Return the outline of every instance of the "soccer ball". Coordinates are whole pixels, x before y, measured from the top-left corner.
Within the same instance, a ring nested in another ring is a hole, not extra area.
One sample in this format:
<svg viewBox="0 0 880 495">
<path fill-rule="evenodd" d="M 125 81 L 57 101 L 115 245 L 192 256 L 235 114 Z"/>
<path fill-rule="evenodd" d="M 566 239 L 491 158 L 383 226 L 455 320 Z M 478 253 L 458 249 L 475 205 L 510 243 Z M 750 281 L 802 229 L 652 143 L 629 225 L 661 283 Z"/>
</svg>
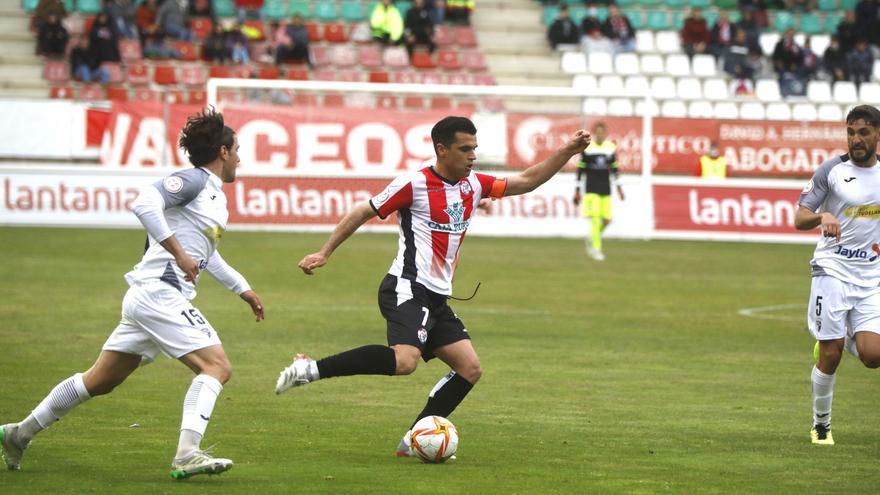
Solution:
<svg viewBox="0 0 880 495">
<path fill-rule="evenodd" d="M 426 463 L 442 463 L 455 454 L 460 440 L 455 426 L 447 419 L 437 416 L 428 416 L 418 421 L 413 427 L 410 438 L 413 451 Z"/>
</svg>

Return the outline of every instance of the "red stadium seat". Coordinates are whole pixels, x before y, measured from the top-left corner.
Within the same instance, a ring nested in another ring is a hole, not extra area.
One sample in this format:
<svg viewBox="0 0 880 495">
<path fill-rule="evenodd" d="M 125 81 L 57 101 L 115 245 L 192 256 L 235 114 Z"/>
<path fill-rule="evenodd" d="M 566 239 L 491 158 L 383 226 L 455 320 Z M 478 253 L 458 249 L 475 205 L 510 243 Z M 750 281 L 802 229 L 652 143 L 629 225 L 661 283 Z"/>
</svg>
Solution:
<svg viewBox="0 0 880 495">
<path fill-rule="evenodd" d="M 453 33 L 453 38 L 458 45 L 464 47 L 477 47 L 477 40 L 476 35 L 472 27 L 468 26 L 455 27 Z"/>
<path fill-rule="evenodd" d="M 101 67 L 107 71 L 109 76 L 108 82 L 113 83 L 120 83 L 124 81 L 125 77 L 122 71 L 122 69 L 119 63 L 111 62 L 105 62 L 101 64 Z"/>
<path fill-rule="evenodd" d="M 472 83 L 471 77 L 468 74 L 459 72 L 460 73 L 456 73 L 448 74 L 445 78 L 444 83 L 452 85 L 467 85 Z"/>
<path fill-rule="evenodd" d="M 78 93 L 78 100 L 91 101 L 104 100 L 106 99 L 105 92 L 102 86 L 98 84 L 86 84 L 81 86 Z"/>
<path fill-rule="evenodd" d="M 322 40 L 322 39 L 318 25 L 312 22 L 305 23 L 305 26 L 309 35 L 309 40 L 312 42 L 318 42 Z"/>
<path fill-rule="evenodd" d="M 295 104 L 303 106 L 317 106 L 317 95 L 310 93 L 304 93 L 300 92 L 295 94 L 293 100 Z"/>
<path fill-rule="evenodd" d="M 204 85 L 206 81 L 206 76 L 204 66 L 200 64 L 186 64 L 179 67 L 179 79 L 182 84 L 190 86 L 197 86 Z"/>
<path fill-rule="evenodd" d="M 443 76 L 436 72 L 425 72 L 421 74 L 421 84 L 442 84 L 445 82 Z"/>
<path fill-rule="evenodd" d="M 209 71 L 209 77 L 214 78 L 231 78 L 231 72 L 229 66 L 215 65 L 214 66 L 210 66 Z"/>
<path fill-rule="evenodd" d="M 496 83 L 494 77 L 490 74 L 473 74 L 473 84 L 478 85 L 495 85 Z"/>
<path fill-rule="evenodd" d="M 48 60 L 44 66 L 43 73 L 43 78 L 50 82 L 67 82 L 70 78 L 70 70 L 69 65 L 66 61 L 56 60 Z"/>
<path fill-rule="evenodd" d="M 312 79 L 316 80 L 329 81 L 336 81 L 336 71 L 332 70 L 322 69 L 324 70 L 318 70 L 314 71 Z"/>
<path fill-rule="evenodd" d="M 118 46 L 121 59 L 125 62 L 141 60 L 143 57 L 141 43 L 136 39 L 120 39 Z"/>
<path fill-rule="evenodd" d="M 234 66 L 231 70 L 231 77 L 236 78 L 247 79 L 251 77 L 254 72 L 253 68 L 246 66 Z"/>
<path fill-rule="evenodd" d="M 149 88 L 136 88 L 134 92 L 134 96 L 132 99 L 133 101 L 144 102 L 155 102 L 159 101 L 159 94 L 155 91 Z"/>
<path fill-rule="evenodd" d="M 338 45 L 331 48 L 329 54 L 329 59 L 331 64 L 338 67 L 350 67 L 356 64 L 357 59 L 357 55 L 352 46 L 344 45 Z"/>
<path fill-rule="evenodd" d="M 53 86 L 50 90 L 50 98 L 57 99 L 73 99 L 73 89 L 69 86 L 65 85 L 63 86 Z"/>
<path fill-rule="evenodd" d="M 369 75 L 368 81 L 372 83 L 386 83 L 390 82 L 389 75 L 387 72 L 371 72 Z"/>
<path fill-rule="evenodd" d="M 180 104 L 184 103 L 184 95 L 182 91 L 176 90 L 166 91 L 162 96 L 163 101 L 169 104 Z"/>
<path fill-rule="evenodd" d="M 389 47 L 384 50 L 383 57 L 383 63 L 386 67 L 393 68 L 408 68 L 410 64 L 408 55 L 405 49 L 401 47 Z"/>
<path fill-rule="evenodd" d="M 198 54 L 195 46 L 192 42 L 184 41 L 178 41 L 174 43 L 174 47 L 180 54 L 180 59 L 184 61 L 194 61 L 198 60 Z"/>
<path fill-rule="evenodd" d="M 437 56 L 437 65 L 444 70 L 452 70 L 456 71 L 461 70 L 462 66 L 457 52 L 452 50 L 439 50 Z"/>
<path fill-rule="evenodd" d="M 410 95 L 405 97 L 403 103 L 404 108 L 411 109 L 417 109 L 419 110 L 424 109 L 425 102 L 423 98 L 419 96 L 414 96 Z"/>
<path fill-rule="evenodd" d="M 412 66 L 421 69 L 434 69 L 436 66 L 430 54 L 426 52 L 417 51 L 413 53 L 411 60 Z"/>
<path fill-rule="evenodd" d="M 379 95 L 376 104 L 377 108 L 392 109 L 396 109 L 398 106 L 398 101 L 396 96 L 390 95 L 384 94 L 386 95 Z"/>
<path fill-rule="evenodd" d="M 326 41 L 336 43 L 344 43 L 348 41 L 348 36 L 345 24 L 335 23 L 324 24 L 324 29 L 323 36 Z"/>
<path fill-rule="evenodd" d="M 464 68 L 470 71 L 485 71 L 487 68 L 484 55 L 478 51 L 466 51 L 462 53 L 462 61 Z"/>
<path fill-rule="evenodd" d="M 449 27 L 443 24 L 435 26 L 433 39 L 434 43 L 441 47 L 444 47 L 453 44 L 452 34 Z"/>
<path fill-rule="evenodd" d="M 315 66 L 326 66 L 329 62 L 329 58 L 327 50 L 325 47 L 321 46 L 310 45 L 309 49 L 312 61 Z"/>
<path fill-rule="evenodd" d="M 307 69 L 296 68 L 292 68 L 287 70 L 286 79 L 291 80 L 309 80 L 309 73 Z"/>
<path fill-rule="evenodd" d="M 365 75 L 362 71 L 358 70 L 341 70 L 337 71 L 336 78 L 337 81 L 350 82 L 365 82 Z"/>
<path fill-rule="evenodd" d="M 408 71 L 403 72 L 397 72 L 393 73 L 392 78 L 393 82 L 397 83 L 408 84 L 418 84 L 421 80 L 421 76 L 414 72 Z"/>
<path fill-rule="evenodd" d="M 204 106 L 207 101 L 206 91 L 202 90 L 190 90 L 188 94 L 188 104 L 195 104 Z"/>
<path fill-rule="evenodd" d="M 176 68 L 171 65 L 159 65 L 154 68 L 153 82 L 159 85 L 172 85 L 177 84 Z"/>
<path fill-rule="evenodd" d="M 126 87 L 122 86 L 107 86 L 107 99 L 111 101 L 128 101 L 128 91 Z"/>
<path fill-rule="evenodd" d="M 449 97 L 436 96 L 431 98 L 430 105 L 431 109 L 449 109 L 452 107 L 451 100 Z"/>
<path fill-rule="evenodd" d="M 476 112 L 476 104 L 470 101 L 459 101 L 455 106 L 455 111 L 460 112 L 464 114 L 470 114 Z"/>
<path fill-rule="evenodd" d="M 325 94 L 323 100 L 324 105 L 330 107 L 338 107 L 345 106 L 345 101 L 343 95 L 333 93 L 335 94 Z"/>
<path fill-rule="evenodd" d="M 149 83 L 149 74 L 147 65 L 141 61 L 127 64 L 126 73 L 126 79 L 129 84 L 134 85 L 144 85 Z"/>
<path fill-rule="evenodd" d="M 213 30 L 213 23 L 210 17 L 192 17 L 190 20 L 190 27 L 195 37 L 196 38 L 201 40 L 207 38 Z"/>
<path fill-rule="evenodd" d="M 367 45 L 365 46 L 361 46 L 358 50 L 358 58 L 359 62 L 363 67 L 372 69 L 382 67 L 382 52 L 376 45 Z"/>
<path fill-rule="evenodd" d="M 257 79 L 265 79 L 267 80 L 278 79 L 280 72 L 278 67 L 274 66 L 263 65 L 258 67 L 257 74 Z"/>
</svg>

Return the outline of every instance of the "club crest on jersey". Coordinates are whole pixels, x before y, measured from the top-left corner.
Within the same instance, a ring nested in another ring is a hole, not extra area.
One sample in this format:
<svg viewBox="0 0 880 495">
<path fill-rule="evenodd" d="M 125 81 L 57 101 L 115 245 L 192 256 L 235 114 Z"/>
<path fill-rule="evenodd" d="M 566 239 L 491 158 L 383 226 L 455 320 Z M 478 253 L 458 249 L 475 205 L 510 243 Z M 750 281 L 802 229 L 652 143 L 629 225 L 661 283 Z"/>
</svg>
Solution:
<svg viewBox="0 0 880 495">
<path fill-rule="evenodd" d="M 472 188 L 469 182 L 470 181 L 465 180 L 460 183 L 460 191 L 462 196 L 467 196 L 471 195 L 472 191 Z"/>
<path fill-rule="evenodd" d="M 172 193 L 176 193 L 182 190 L 183 182 L 181 178 L 173 175 L 166 177 L 163 181 L 163 186 L 168 192 Z"/>
<path fill-rule="evenodd" d="M 422 344 L 426 344 L 428 334 L 427 330 L 423 327 L 418 330 L 417 336 L 419 340 Z"/>
</svg>

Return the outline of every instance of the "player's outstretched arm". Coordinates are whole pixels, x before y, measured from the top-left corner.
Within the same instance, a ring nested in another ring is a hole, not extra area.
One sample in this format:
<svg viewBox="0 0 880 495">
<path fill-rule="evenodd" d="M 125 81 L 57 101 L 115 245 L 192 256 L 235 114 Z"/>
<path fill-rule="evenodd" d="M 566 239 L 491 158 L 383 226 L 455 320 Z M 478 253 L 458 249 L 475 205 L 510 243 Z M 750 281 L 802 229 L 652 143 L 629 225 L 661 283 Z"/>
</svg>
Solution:
<svg viewBox="0 0 880 495">
<path fill-rule="evenodd" d="M 554 175 L 568 162 L 571 157 L 584 151 L 590 142 L 590 134 L 585 130 L 578 130 L 567 143 L 542 162 L 530 167 L 517 176 L 508 177 L 504 195 L 509 196 L 523 194 L 532 191 L 547 181 Z"/>
<path fill-rule="evenodd" d="M 307 255 L 298 263 L 298 267 L 307 275 L 314 275 L 313 270 L 320 267 L 324 266 L 335 249 L 347 239 L 361 226 L 372 218 L 378 215 L 369 202 L 365 202 L 358 205 L 339 222 L 330 237 L 318 252 Z"/>
<path fill-rule="evenodd" d="M 207 264 L 206 271 L 222 285 L 239 296 L 243 300 L 248 303 L 256 318 L 256 321 L 261 321 L 265 318 L 264 308 L 258 295 L 253 291 L 245 278 L 222 258 L 219 251 L 215 250 Z"/>
<path fill-rule="evenodd" d="M 794 223 L 795 228 L 799 230 L 810 230 L 820 226 L 822 232 L 825 237 L 836 237 L 837 241 L 840 242 L 841 232 L 840 222 L 831 214 L 827 212 L 816 213 L 803 206 L 799 206 L 795 216 Z"/>
<path fill-rule="evenodd" d="M 149 234 L 161 244 L 174 258 L 177 264 L 185 274 L 186 281 L 195 282 L 199 270 L 197 262 L 186 253 L 171 230 L 164 215 L 165 202 L 158 189 L 154 186 L 149 186 L 143 189 L 132 205 L 132 210 Z"/>
</svg>

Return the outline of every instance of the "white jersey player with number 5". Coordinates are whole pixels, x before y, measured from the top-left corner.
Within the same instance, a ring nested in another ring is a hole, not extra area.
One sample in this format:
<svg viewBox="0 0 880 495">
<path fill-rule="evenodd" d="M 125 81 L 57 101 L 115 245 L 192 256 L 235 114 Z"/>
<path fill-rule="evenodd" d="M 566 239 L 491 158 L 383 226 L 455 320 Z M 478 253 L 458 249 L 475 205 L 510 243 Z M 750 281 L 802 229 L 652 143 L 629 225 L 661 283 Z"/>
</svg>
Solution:
<svg viewBox="0 0 880 495">
<path fill-rule="evenodd" d="M 217 249 L 229 218 L 222 184 L 234 182 L 239 161 L 237 139 L 233 130 L 225 125 L 222 115 L 211 110 L 189 119 L 181 134 L 180 146 L 187 151 L 194 168 L 179 171 L 144 189 L 133 205 L 134 212 L 149 234 L 143 259 L 125 277 L 130 287 L 123 300 L 121 321 L 106 342 L 95 364 L 84 373 L 77 373 L 58 384 L 23 421 L 0 426 L 0 449 L 8 469 L 17 470 L 24 452 L 34 436 L 92 397 L 109 393 L 141 365 L 151 362 L 160 352 L 179 360 L 197 374 L 185 395 L 178 448 L 172 463 L 172 478 L 181 479 L 198 474 L 217 474 L 231 468 L 233 461 L 213 457 L 199 447 L 218 396 L 231 374 L 231 367 L 216 331 L 191 303 L 200 271 L 205 270 L 249 304 L 258 321 L 263 320 L 264 312 L 260 299 L 242 276 L 225 262 Z"/>
<path fill-rule="evenodd" d="M 812 371 L 813 427 L 811 431 L 812 444 L 834 445 L 831 433 L 831 409 L 835 376 L 844 348 L 860 358 L 867 368 L 880 368 L 880 168 L 876 152 L 880 130 L 880 110 L 870 105 L 860 105 L 850 111 L 846 119 L 849 154 L 830 159 L 820 166 L 801 194 L 795 224 L 796 229 L 805 230 L 821 227 L 822 236 L 818 241 L 811 264 L 812 270 L 811 292 L 808 308 L 808 328 L 817 341 L 814 351 L 817 362 Z"/>
</svg>

